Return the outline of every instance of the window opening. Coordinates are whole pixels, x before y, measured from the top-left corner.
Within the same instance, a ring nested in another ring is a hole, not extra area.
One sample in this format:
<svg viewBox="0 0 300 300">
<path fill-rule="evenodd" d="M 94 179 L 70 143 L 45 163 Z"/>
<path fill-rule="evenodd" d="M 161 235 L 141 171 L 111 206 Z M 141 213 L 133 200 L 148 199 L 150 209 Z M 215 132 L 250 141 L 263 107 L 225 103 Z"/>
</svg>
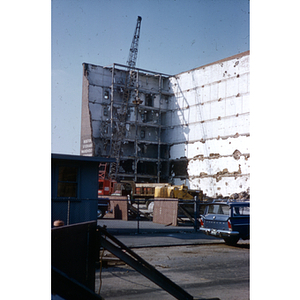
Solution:
<svg viewBox="0 0 300 300">
<path fill-rule="evenodd" d="M 146 122 L 150 122 L 153 121 L 153 112 L 149 111 L 146 116 L 147 116 L 146 120 L 148 121 Z"/>
<path fill-rule="evenodd" d="M 145 105 L 147 106 L 151 106 L 152 108 L 153 104 L 153 98 L 152 94 L 146 94 L 145 97 Z"/>
<path fill-rule="evenodd" d="M 105 91 L 104 94 L 104 99 L 108 100 L 109 98 L 109 91 Z"/>
<path fill-rule="evenodd" d="M 57 197 L 77 197 L 77 190 L 78 184 L 77 180 L 78 168 L 76 167 L 61 166 L 59 169 L 58 182 L 58 186 Z"/>
<path fill-rule="evenodd" d="M 233 207 L 233 210 L 234 216 L 241 216 L 250 215 L 250 207 Z"/>
<path fill-rule="evenodd" d="M 104 106 L 103 110 L 103 114 L 104 116 L 108 116 L 108 107 L 106 106 Z"/>
<path fill-rule="evenodd" d="M 99 190 L 103 190 L 103 181 L 101 182 L 100 180 L 99 185 Z"/>
</svg>

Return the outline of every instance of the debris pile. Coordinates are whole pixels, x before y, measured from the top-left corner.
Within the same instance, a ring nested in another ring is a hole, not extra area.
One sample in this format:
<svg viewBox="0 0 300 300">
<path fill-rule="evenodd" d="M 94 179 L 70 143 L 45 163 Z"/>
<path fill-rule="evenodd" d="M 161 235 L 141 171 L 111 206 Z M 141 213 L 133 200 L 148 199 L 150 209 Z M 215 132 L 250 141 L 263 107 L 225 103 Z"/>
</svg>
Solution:
<svg viewBox="0 0 300 300">
<path fill-rule="evenodd" d="M 244 191 L 240 193 L 235 193 L 230 196 L 229 199 L 232 199 L 240 201 L 250 201 L 250 193 Z"/>
<path fill-rule="evenodd" d="M 227 200 L 244 201 L 250 201 L 250 189 L 246 190 L 248 191 L 244 191 L 239 193 L 234 193 L 229 196 L 224 196 L 221 194 L 217 194 L 216 197 L 209 197 L 204 194 L 203 197 L 204 202 L 212 202 L 212 201 L 217 199 L 222 200 Z"/>
</svg>

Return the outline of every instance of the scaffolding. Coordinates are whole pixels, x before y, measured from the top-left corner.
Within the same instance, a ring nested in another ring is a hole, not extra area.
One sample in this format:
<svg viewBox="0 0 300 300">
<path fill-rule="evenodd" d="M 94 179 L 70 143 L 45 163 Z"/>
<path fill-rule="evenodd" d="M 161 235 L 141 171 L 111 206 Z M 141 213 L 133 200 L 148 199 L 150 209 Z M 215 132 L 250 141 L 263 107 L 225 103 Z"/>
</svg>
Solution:
<svg viewBox="0 0 300 300">
<path fill-rule="evenodd" d="M 162 115 L 168 111 L 167 104 L 163 109 L 162 105 L 163 101 L 167 101 L 172 94 L 164 88 L 164 80 L 168 79 L 170 75 L 137 68 L 133 68 L 120 64 L 115 64 L 111 67 L 104 67 L 111 71 L 110 102 L 110 129 L 105 131 L 110 133 L 102 136 L 102 143 L 110 145 L 109 156 L 116 158 L 116 163 L 111 165 L 110 174 L 111 178 L 118 180 L 123 179 L 131 179 L 137 182 L 157 182 L 166 181 L 168 177 L 168 157 L 169 145 L 162 142 L 161 136 L 162 130 L 166 127 L 162 121 Z M 147 86 L 147 80 L 153 80 L 149 87 L 141 85 L 141 81 L 146 81 Z M 164 169 L 164 175 L 161 174 L 163 165 Z M 157 83 L 156 88 L 153 86 Z"/>
</svg>

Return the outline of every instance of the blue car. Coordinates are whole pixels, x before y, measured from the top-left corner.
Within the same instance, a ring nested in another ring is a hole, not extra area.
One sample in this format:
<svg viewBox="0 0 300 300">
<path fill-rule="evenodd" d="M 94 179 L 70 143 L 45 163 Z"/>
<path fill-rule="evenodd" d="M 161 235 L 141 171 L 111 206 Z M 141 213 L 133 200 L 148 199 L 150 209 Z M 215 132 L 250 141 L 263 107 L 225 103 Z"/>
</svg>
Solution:
<svg viewBox="0 0 300 300">
<path fill-rule="evenodd" d="M 204 214 L 200 216 L 200 231 L 212 236 L 223 238 L 226 244 L 233 245 L 237 244 L 240 239 L 246 240 L 250 238 L 250 202 L 226 202 L 216 201 L 207 205 L 204 210 Z"/>
</svg>

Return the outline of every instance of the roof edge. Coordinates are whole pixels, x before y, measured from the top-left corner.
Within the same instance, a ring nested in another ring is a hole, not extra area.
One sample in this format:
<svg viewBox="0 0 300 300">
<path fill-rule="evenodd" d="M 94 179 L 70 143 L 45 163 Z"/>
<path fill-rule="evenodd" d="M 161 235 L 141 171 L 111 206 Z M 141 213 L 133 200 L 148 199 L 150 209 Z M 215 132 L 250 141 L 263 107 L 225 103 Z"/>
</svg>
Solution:
<svg viewBox="0 0 300 300">
<path fill-rule="evenodd" d="M 225 58 L 220 60 L 195 68 L 185 71 L 179 73 L 172 76 L 170 77 L 174 77 L 181 74 L 192 71 L 202 68 L 203 68 L 216 64 L 220 63 L 234 59 L 244 57 L 242 56 L 250 55 L 250 50 L 244 52 Z"/>
</svg>

